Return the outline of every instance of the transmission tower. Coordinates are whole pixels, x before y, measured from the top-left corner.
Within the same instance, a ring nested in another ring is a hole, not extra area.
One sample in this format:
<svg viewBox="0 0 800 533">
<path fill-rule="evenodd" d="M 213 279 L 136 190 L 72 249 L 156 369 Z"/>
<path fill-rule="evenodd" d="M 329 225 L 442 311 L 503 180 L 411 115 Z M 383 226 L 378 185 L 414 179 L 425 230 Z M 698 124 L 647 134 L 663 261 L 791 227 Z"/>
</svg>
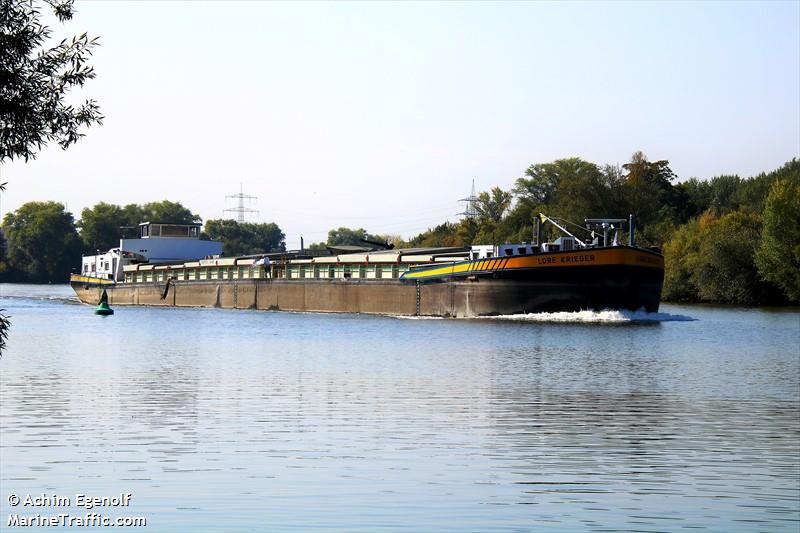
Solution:
<svg viewBox="0 0 800 533">
<path fill-rule="evenodd" d="M 467 197 L 463 199 L 457 200 L 460 202 L 466 202 L 466 207 L 464 212 L 457 214 L 460 216 L 464 216 L 467 218 L 473 218 L 477 217 L 478 213 L 474 203 L 478 200 L 477 195 L 476 197 L 474 178 L 472 182 L 471 194 Z"/>
<path fill-rule="evenodd" d="M 223 212 L 233 212 L 237 214 L 237 222 L 245 222 L 245 213 L 257 213 L 260 211 L 246 207 L 245 206 L 245 200 L 256 200 L 257 197 L 244 194 L 242 188 L 242 184 L 240 181 L 240 193 L 226 196 L 226 198 L 233 198 L 238 200 L 237 207 L 223 209 Z"/>
</svg>

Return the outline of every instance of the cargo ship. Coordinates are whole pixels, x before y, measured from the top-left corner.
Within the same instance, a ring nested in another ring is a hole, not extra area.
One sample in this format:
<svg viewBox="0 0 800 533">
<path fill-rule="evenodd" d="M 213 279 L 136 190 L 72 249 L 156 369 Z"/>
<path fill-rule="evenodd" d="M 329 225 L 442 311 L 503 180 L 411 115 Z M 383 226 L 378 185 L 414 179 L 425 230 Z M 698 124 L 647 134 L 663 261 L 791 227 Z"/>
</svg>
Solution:
<svg viewBox="0 0 800 533">
<path fill-rule="evenodd" d="M 139 224 L 139 239 L 121 240 L 120 246 L 102 255 L 84 256 L 81 273 L 72 274 L 70 282 L 80 301 L 96 306 L 105 289 L 109 305 L 139 305 L 322 312 L 364 313 L 406 316 L 473 317 L 543 312 L 615 309 L 658 311 L 664 275 L 664 259 L 658 249 L 637 246 L 634 240 L 633 219 L 586 219 L 586 231 L 592 231 L 589 238 L 579 239 L 559 221 L 540 214 L 537 220 L 536 238 L 530 243 L 394 249 L 389 245 L 366 247 L 330 247 L 322 254 L 306 250 L 235 257 L 221 257 L 221 242 L 199 240 L 199 225 Z M 550 242 L 539 243 L 545 221 L 554 225 L 562 234 Z M 629 229 L 627 244 L 619 244 L 618 234 L 626 224 Z"/>
</svg>

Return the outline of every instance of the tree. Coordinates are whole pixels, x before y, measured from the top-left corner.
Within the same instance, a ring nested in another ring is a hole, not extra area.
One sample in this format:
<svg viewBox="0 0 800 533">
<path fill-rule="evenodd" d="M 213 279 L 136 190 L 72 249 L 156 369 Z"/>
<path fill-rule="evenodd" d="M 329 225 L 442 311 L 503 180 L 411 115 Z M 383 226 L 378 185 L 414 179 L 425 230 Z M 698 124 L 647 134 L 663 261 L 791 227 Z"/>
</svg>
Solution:
<svg viewBox="0 0 800 533">
<path fill-rule="evenodd" d="M 754 255 L 760 239 L 762 223 L 761 217 L 756 213 L 743 210 L 738 210 L 726 214 L 709 224 L 700 235 L 700 242 L 693 268 L 691 279 L 701 299 L 705 301 L 749 305 L 773 303 L 776 295 L 774 288 L 762 282 L 755 264 Z"/>
<path fill-rule="evenodd" d="M 640 150 L 632 155 L 630 162 L 622 166 L 625 172 L 622 187 L 626 207 L 625 212 L 636 215 L 636 226 L 640 231 L 638 236 L 645 241 L 660 245 L 669 238 L 669 230 L 685 216 L 681 211 L 688 198 L 683 191 L 675 189 L 671 183 L 676 177 L 666 160 L 651 162 Z"/>
<path fill-rule="evenodd" d="M 505 232 L 501 225 L 501 221 L 511 205 L 512 197 L 511 193 L 504 191 L 499 187 L 495 187 L 489 192 L 483 192 L 479 193 L 478 198 L 474 205 L 477 215 L 478 228 L 475 238 L 478 242 L 493 243 L 503 240 Z"/>
<path fill-rule="evenodd" d="M 23 205 L 13 213 L 8 213 L 3 220 L 3 231 L 8 241 L 7 257 L 11 267 L 31 282 L 63 282 L 68 278 L 70 271 L 79 265 L 81 246 L 72 215 L 65 211 L 63 204 L 52 202 L 30 202 Z"/>
<path fill-rule="evenodd" d="M 543 206 L 540 208 L 532 207 L 521 201 L 517 201 L 509 210 L 501 223 L 501 230 L 505 236 L 507 241 L 512 242 L 529 241 L 532 239 L 534 230 L 534 220 L 540 211 L 549 212 L 551 211 Z M 463 224 L 471 220 L 476 227 L 478 225 L 473 219 L 466 219 L 460 222 Z M 466 242 L 477 244 L 479 243 L 471 239 Z"/>
<path fill-rule="evenodd" d="M 501 221 L 505 213 L 510 206 L 512 197 L 510 192 L 503 191 L 500 187 L 495 187 L 489 192 L 482 192 L 478 195 L 478 199 L 474 206 L 478 214 L 479 219 L 489 220 L 496 223 Z"/>
<path fill-rule="evenodd" d="M 83 136 L 82 129 L 102 122 L 103 117 L 96 102 L 89 100 L 77 107 L 71 105 L 65 100 L 71 89 L 82 86 L 95 76 L 94 68 L 87 62 L 98 43 L 97 38 L 89 39 L 86 34 L 63 40 L 55 46 L 47 48 L 43 44 L 51 37 L 51 29 L 41 23 L 39 9 L 30 0 L 4 0 L 0 6 L 0 124 L 0 160 L 20 158 L 27 160 L 34 157 L 40 148 L 52 141 L 65 149 Z M 73 0 L 45 0 L 61 22 L 71 19 L 73 12 Z"/>
<path fill-rule="evenodd" d="M 762 219 L 757 213 L 744 209 L 729 212 L 721 216 L 712 208 L 696 219 L 679 227 L 665 245 L 665 278 L 663 296 L 667 301 L 702 301 L 746 305 L 771 304 L 780 302 L 780 297 L 774 285 L 764 282 L 760 277 L 753 257 L 762 231 Z"/>
<path fill-rule="evenodd" d="M 461 243 L 458 234 L 458 225 L 449 222 L 445 222 L 422 233 L 411 239 L 408 243 L 410 247 L 431 247 L 454 246 L 460 246 L 464 243 Z"/>
<path fill-rule="evenodd" d="M 513 192 L 518 198 L 532 206 L 543 205 L 549 205 L 554 199 L 555 194 L 562 176 L 559 160 L 553 163 L 539 164 L 529 166 L 525 172 L 525 176 L 516 180 Z"/>
<path fill-rule="evenodd" d="M 369 240 L 377 240 L 377 236 L 368 234 L 365 229 L 361 228 L 354 229 L 345 227 L 340 227 L 337 229 L 331 229 L 328 233 L 328 237 L 326 243 L 327 246 L 334 246 L 349 245 L 362 246 L 366 244 L 360 240 L 365 238 Z"/>
<path fill-rule="evenodd" d="M 191 211 L 178 202 L 173 202 L 166 200 L 158 202 L 152 202 L 142 205 L 139 213 L 135 213 L 131 210 L 127 215 L 133 215 L 138 214 L 139 220 L 136 224 L 143 222 L 152 222 L 178 224 L 187 224 L 198 223 L 202 221 L 199 215 L 191 213 Z M 131 206 L 126 206 L 125 210 L 131 208 Z"/>
<path fill-rule="evenodd" d="M 675 188 L 680 190 L 685 200 L 685 212 L 686 218 L 683 222 L 687 221 L 698 216 L 710 208 L 712 203 L 712 191 L 709 181 L 691 178 L 676 185 Z"/>
<path fill-rule="evenodd" d="M 180 224 L 190 224 L 200 222 L 200 217 L 178 202 L 164 200 L 159 202 L 151 202 L 143 205 L 129 204 L 122 207 L 104 202 L 100 202 L 91 208 L 85 208 L 81 214 L 81 219 L 78 224 L 84 251 L 93 253 L 98 249 L 104 251 L 119 245 L 119 239 L 124 236 L 131 238 L 131 234 L 123 235 L 123 228 L 135 228 L 142 222 L 154 222 Z"/>
<path fill-rule="evenodd" d="M 553 213 L 560 217 L 575 223 L 582 224 L 585 218 L 602 217 L 624 217 L 627 213 L 618 205 L 614 202 L 610 185 L 604 174 L 597 165 L 575 158 L 567 161 L 568 165 L 561 179 L 553 207 Z"/>
<path fill-rule="evenodd" d="M 378 234 L 374 236 L 377 242 L 383 242 L 393 246 L 393 248 L 403 248 L 408 246 L 407 242 L 401 235 L 397 234 Z"/>
<path fill-rule="evenodd" d="M 713 178 L 709 183 L 711 196 L 709 207 L 716 209 L 719 213 L 725 213 L 732 210 L 738 209 L 739 205 L 733 201 L 742 183 L 741 177 L 734 175 L 722 175 Z"/>
<path fill-rule="evenodd" d="M 244 223 L 229 219 L 219 219 L 217 220 L 209 220 L 205 223 L 204 236 L 212 240 L 217 240 L 223 242 L 223 255 L 228 256 L 236 256 L 281 251 L 285 251 L 285 235 L 275 223 Z"/>
<path fill-rule="evenodd" d="M 122 218 L 124 222 L 124 226 L 131 227 L 137 227 L 141 222 L 146 222 L 142 207 L 137 204 L 128 204 L 120 208 L 121 210 Z"/>
<path fill-rule="evenodd" d="M 770 192 L 772 184 L 779 179 L 796 179 L 800 173 L 800 160 L 793 159 L 776 170 L 766 173 L 762 173 L 756 176 L 743 181 L 735 194 L 734 200 L 737 205 L 748 208 L 756 212 L 763 212 L 765 207 L 765 201 Z"/>
<path fill-rule="evenodd" d="M 98 249 L 104 251 L 119 245 L 120 233 L 120 227 L 125 225 L 125 218 L 122 208 L 116 205 L 101 202 L 90 208 L 84 208 L 81 213 L 81 218 L 78 224 L 84 252 L 93 252 Z"/>
<path fill-rule="evenodd" d="M 596 164 L 574 157 L 530 166 L 526 171 L 526 177 L 517 180 L 513 189 L 517 202 L 503 222 L 501 232 L 510 240 L 530 240 L 533 230 L 533 219 L 542 212 L 578 223 L 589 217 L 624 216 L 627 212 L 626 204 L 619 200 L 624 195 L 616 190 L 623 181 L 619 167 L 608 166 L 601 170 Z"/>
<path fill-rule="evenodd" d="M 4 273 L 8 270 L 8 266 L 6 261 L 6 257 L 7 241 L 1 227 L 0 230 L 0 275 L 4 275 Z M 0 277 L 0 281 L 4 279 L 4 277 Z"/>
<path fill-rule="evenodd" d="M 676 302 L 691 302 L 700 300 L 697 287 L 693 283 L 692 276 L 697 262 L 702 234 L 708 226 L 714 222 L 717 217 L 713 211 L 709 211 L 697 219 L 692 220 L 676 229 L 669 240 L 664 244 L 665 276 L 662 295 L 665 300 Z"/>
<path fill-rule="evenodd" d="M 667 195 L 672 189 L 671 181 L 676 177 L 665 160 L 650 162 L 640 150 L 632 155 L 630 162 L 623 165 L 626 191 L 630 204 L 629 210 L 636 215 L 638 220 L 644 223 L 653 219 L 667 199 Z"/>
<path fill-rule="evenodd" d="M 469 246 L 473 244 L 478 244 L 476 238 L 480 227 L 477 221 L 473 218 L 467 217 L 458 222 L 455 226 L 455 235 L 447 242 L 450 242 L 452 246 Z"/>
<path fill-rule="evenodd" d="M 320 242 L 316 243 L 312 243 L 308 245 L 305 246 L 305 250 L 319 251 L 328 249 L 327 248 L 327 246 L 325 242 Z"/>
<path fill-rule="evenodd" d="M 797 222 L 800 211 L 800 168 L 793 178 L 781 179 L 774 182 L 765 203 L 763 235 L 755 257 L 757 266 L 762 278 L 777 285 L 791 302 L 800 303 L 800 227 Z"/>
</svg>

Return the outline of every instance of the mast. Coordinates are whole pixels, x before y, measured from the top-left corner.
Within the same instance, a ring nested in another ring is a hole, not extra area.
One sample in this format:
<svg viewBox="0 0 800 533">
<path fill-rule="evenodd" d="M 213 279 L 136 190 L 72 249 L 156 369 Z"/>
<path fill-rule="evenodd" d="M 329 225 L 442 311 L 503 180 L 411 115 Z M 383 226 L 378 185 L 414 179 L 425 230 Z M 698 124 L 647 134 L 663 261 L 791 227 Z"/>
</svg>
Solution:
<svg viewBox="0 0 800 533">
<path fill-rule="evenodd" d="M 555 226 L 567 235 L 571 237 L 582 247 L 586 247 L 588 245 L 565 228 L 561 225 L 556 222 L 552 219 L 542 213 L 538 213 L 541 220 L 546 220 Z"/>
</svg>

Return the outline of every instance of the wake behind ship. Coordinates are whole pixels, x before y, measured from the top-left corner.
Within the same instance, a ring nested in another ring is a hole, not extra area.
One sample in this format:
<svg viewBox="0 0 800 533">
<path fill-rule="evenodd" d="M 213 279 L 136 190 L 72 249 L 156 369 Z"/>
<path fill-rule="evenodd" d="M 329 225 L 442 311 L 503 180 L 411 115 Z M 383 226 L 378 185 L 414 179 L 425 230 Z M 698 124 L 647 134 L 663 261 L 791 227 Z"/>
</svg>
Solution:
<svg viewBox="0 0 800 533">
<path fill-rule="evenodd" d="M 541 224 L 547 220 L 565 234 L 551 242 L 406 249 L 343 247 L 331 247 L 326 255 L 313 255 L 305 251 L 264 254 L 241 257 L 222 257 L 207 250 L 221 249 L 220 243 L 198 240 L 198 225 L 141 224 L 139 239 L 124 242 L 103 256 L 84 256 L 82 273 L 71 276 L 71 285 L 82 302 L 96 305 L 104 288 L 110 305 L 144 305 L 380 314 L 410 316 L 472 317 L 540 312 L 615 309 L 658 311 L 663 280 L 664 258 L 656 249 L 635 246 L 632 230 L 627 245 L 618 245 L 617 234 L 624 223 L 633 228 L 632 219 L 587 219 L 587 226 L 594 228 L 591 241 L 580 240 L 557 221 L 540 214 L 537 235 L 542 235 Z M 179 248 L 183 258 L 159 259 L 147 256 L 151 250 L 160 250 L 161 256 Z"/>
</svg>

